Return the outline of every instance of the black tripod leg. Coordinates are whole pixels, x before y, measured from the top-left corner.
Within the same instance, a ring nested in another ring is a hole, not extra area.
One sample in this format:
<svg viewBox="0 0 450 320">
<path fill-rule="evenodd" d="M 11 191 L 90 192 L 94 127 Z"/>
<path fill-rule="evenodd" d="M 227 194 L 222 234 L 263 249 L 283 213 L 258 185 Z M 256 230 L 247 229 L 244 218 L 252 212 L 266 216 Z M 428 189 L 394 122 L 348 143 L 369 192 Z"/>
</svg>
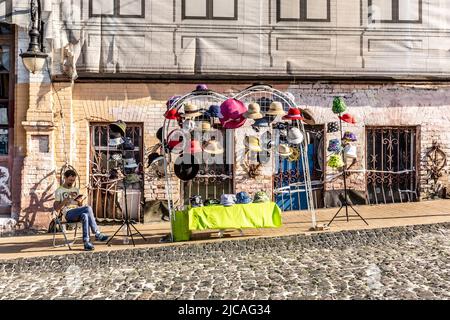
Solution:
<svg viewBox="0 0 450 320">
<path fill-rule="evenodd" d="M 147 240 L 137 229 L 132 223 L 131 225 L 137 233 L 138 234 L 145 240 L 143 241 L 147 241 Z"/>
<path fill-rule="evenodd" d="M 117 229 L 117 230 L 111 238 L 107 241 L 106 245 L 110 244 L 109 243 L 117 234 L 123 227 L 126 223 L 125 221 L 121 226 L 121 227 Z"/>
<path fill-rule="evenodd" d="M 354 212 L 363 220 L 366 225 L 369 225 L 367 222 L 359 213 L 350 203 L 349 205 Z"/>
<path fill-rule="evenodd" d="M 332 225 L 331 224 L 337 216 L 342 209 L 343 209 L 344 205 L 341 205 L 340 209 L 339 209 L 332 219 L 327 225 L 328 226 Z"/>
<path fill-rule="evenodd" d="M 133 246 L 135 247 L 135 244 L 133 235 L 132 231 L 130 227 L 130 223 L 128 221 L 127 226 L 127 236 L 128 234 L 131 238 Z"/>
</svg>

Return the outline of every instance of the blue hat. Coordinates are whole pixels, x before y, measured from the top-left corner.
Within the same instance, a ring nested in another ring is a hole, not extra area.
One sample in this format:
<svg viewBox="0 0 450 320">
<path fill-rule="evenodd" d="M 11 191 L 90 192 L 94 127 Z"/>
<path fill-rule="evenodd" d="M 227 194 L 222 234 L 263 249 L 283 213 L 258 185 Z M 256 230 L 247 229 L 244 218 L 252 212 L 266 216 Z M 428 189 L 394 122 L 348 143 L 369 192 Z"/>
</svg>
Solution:
<svg viewBox="0 0 450 320">
<path fill-rule="evenodd" d="M 211 105 L 206 113 L 209 117 L 217 118 L 221 118 L 220 107 L 219 105 Z"/>
<path fill-rule="evenodd" d="M 254 124 L 253 125 L 253 126 L 260 127 L 269 127 L 269 122 L 267 118 L 265 117 L 257 120 L 256 120 Z"/>
<path fill-rule="evenodd" d="M 252 202 L 252 200 L 247 192 L 243 191 L 236 194 L 236 203 L 239 204 L 247 204 Z"/>
<path fill-rule="evenodd" d="M 221 197 L 221 204 L 224 206 L 231 206 L 235 204 L 236 202 L 236 198 L 234 194 L 223 194 Z"/>
</svg>

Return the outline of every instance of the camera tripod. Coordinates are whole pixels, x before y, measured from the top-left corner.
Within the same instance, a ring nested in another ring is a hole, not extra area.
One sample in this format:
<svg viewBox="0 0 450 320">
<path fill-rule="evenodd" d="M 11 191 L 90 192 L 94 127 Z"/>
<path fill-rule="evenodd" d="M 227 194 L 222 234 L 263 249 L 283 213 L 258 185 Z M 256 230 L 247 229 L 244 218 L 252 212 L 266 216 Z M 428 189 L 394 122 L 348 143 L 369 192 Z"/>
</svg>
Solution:
<svg viewBox="0 0 450 320">
<path fill-rule="evenodd" d="M 123 223 L 122 224 L 114 234 L 108 241 L 106 244 L 108 245 L 111 240 L 115 237 L 122 228 L 126 226 L 126 235 L 122 235 L 125 237 L 130 237 L 132 241 L 133 246 L 135 246 L 134 237 L 132 236 L 137 234 L 142 237 L 146 242 L 147 240 L 137 229 L 130 221 L 128 211 L 127 194 L 127 190 L 126 185 L 125 176 L 122 180 L 123 182 L 124 190 L 125 210 L 125 218 Z M 134 235 L 131 229 L 131 226 L 136 232 Z M 125 172 L 124 167 L 123 168 L 123 172 Z"/>
<path fill-rule="evenodd" d="M 359 213 L 348 201 L 347 183 L 346 178 L 347 172 L 345 160 L 344 155 L 342 155 L 342 156 L 344 160 L 343 175 L 344 189 L 344 198 L 342 201 L 341 207 L 339 209 L 328 224 L 326 225 L 328 226 L 332 225 L 331 224 L 335 219 L 343 208 L 345 207 L 345 213 L 347 222 L 349 222 L 349 211 L 348 207 L 349 207 L 356 213 L 359 218 L 363 220 L 366 225 L 370 225 L 367 222 Z M 340 135 L 341 147 L 342 145 L 342 121 L 339 117 L 340 127 Z"/>
</svg>

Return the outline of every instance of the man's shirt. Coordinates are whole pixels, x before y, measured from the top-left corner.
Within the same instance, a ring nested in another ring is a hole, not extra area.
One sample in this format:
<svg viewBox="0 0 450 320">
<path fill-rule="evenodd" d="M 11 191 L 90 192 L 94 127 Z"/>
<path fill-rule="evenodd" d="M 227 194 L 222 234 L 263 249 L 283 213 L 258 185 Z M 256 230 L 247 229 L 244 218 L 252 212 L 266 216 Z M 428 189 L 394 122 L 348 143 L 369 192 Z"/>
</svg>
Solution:
<svg viewBox="0 0 450 320">
<path fill-rule="evenodd" d="M 59 186 L 55 192 L 55 201 L 57 201 L 61 202 L 68 198 L 69 198 L 72 193 L 79 195 L 79 189 L 75 187 L 70 188 L 66 188 L 62 186 Z M 64 206 L 61 210 L 64 215 L 70 210 L 76 208 L 78 208 L 78 204 L 75 200 L 71 200 L 68 205 Z"/>
</svg>

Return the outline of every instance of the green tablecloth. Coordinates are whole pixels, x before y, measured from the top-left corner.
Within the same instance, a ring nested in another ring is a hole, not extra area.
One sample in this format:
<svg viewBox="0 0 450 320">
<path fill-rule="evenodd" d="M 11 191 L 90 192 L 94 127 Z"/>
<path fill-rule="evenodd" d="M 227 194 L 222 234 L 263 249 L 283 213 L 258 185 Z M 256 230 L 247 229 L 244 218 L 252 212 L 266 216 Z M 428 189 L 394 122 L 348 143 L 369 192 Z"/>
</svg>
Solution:
<svg viewBox="0 0 450 320">
<path fill-rule="evenodd" d="M 260 228 L 274 228 L 282 226 L 281 217 L 281 209 L 273 202 L 261 203 L 238 204 L 228 207 L 219 205 L 191 208 L 184 211 L 176 211 L 172 222 L 175 241 L 186 241 L 190 239 L 191 231 L 196 230 L 233 229 Z"/>
</svg>

